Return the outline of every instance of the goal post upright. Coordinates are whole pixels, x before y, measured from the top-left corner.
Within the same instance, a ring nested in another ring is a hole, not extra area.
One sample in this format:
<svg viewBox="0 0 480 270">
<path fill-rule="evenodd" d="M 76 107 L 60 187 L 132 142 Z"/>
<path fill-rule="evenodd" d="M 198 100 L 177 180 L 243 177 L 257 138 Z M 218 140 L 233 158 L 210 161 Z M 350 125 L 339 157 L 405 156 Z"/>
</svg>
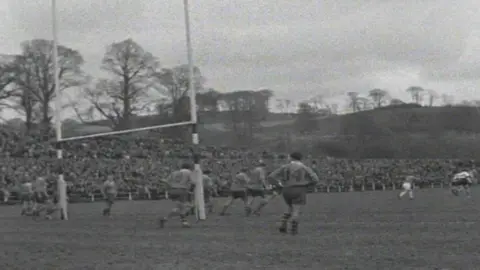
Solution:
<svg viewBox="0 0 480 270">
<path fill-rule="evenodd" d="M 195 186 L 194 197 L 197 220 L 205 220 L 206 218 L 203 184 L 203 175 L 200 163 L 199 141 L 198 128 L 198 120 L 196 98 L 195 80 L 193 58 L 193 52 L 191 38 L 189 8 L 189 4 L 188 0 L 184 0 L 184 11 L 185 27 L 186 41 L 188 64 L 190 100 L 190 112 L 192 131 L 192 151 L 194 166 L 194 180 L 196 184 Z"/>
<path fill-rule="evenodd" d="M 54 73 L 55 110 L 55 130 L 56 142 L 57 168 L 58 177 L 57 182 L 57 186 L 58 206 L 60 210 L 60 216 L 62 220 L 68 220 L 67 188 L 63 173 L 63 159 L 62 138 L 61 99 L 58 60 L 58 45 L 57 22 L 57 13 L 56 0 L 51 0 L 52 31 L 53 39 L 52 53 Z"/>
</svg>

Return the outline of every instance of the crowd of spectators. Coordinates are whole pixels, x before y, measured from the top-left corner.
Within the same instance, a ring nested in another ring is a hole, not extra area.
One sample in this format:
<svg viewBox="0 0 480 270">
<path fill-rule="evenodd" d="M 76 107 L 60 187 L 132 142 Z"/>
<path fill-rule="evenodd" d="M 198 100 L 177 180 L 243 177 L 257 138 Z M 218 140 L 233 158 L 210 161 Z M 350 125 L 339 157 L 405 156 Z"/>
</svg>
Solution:
<svg viewBox="0 0 480 270">
<path fill-rule="evenodd" d="M 186 161 L 191 159 L 191 148 L 179 142 L 161 140 L 156 136 L 120 136 L 116 137 L 102 137 L 80 141 L 71 141 L 63 144 L 64 156 L 61 165 L 71 193 L 88 194 L 96 190 L 107 174 L 113 174 L 117 177 L 121 189 L 133 191 L 143 190 L 146 186 L 150 189 L 162 189 L 159 181 Z M 428 185 L 446 183 L 450 177 L 460 169 L 476 165 L 471 161 L 448 160 L 442 159 L 435 160 L 429 159 L 418 160 L 368 159 L 359 160 L 312 156 L 307 154 L 305 163 L 312 166 L 323 181 L 322 185 L 336 191 L 354 188 L 376 187 L 391 188 L 399 185 L 406 175 L 417 175 L 421 180 L 421 184 Z M 56 176 L 55 171 L 59 164 L 55 151 L 55 145 L 30 138 L 9 135 L 1 137 L 2 186 L 14 187 L 24 179 L 42 175 L 53 181 Z M 258 151 L 228 147 L 210 147 L 202 146 L 199 150 L 202 157 L 201 162 L 202 168 L 208 168 L 216 177 L 225 182 L 242 168 L 251 167 L 259 160 L 266 162 L 269 171 L 286 161 L 287 153 L 272 153 L 264 150 Z"/>
</svg>

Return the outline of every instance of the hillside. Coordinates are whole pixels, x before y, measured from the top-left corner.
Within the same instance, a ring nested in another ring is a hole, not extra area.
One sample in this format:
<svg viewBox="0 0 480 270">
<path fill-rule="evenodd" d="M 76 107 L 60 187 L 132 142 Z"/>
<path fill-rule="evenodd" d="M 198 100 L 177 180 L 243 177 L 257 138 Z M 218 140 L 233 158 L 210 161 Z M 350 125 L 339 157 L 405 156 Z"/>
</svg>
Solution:
<svg viewBox="0 0 480 270">
<path fill-rule="evenodd" d="M 308 134 L 298 134 L 294 127 L 296 115 L 271 113 L 260 123 L 261 127 L 256 132 L 256 145 L 261 145 L 266 148 L 273 148 L 281 150 L 287 150 L 293 148 L 306 148 L 307 150 L 324 152 L 331 155 L 363 157 L 367 155 L 371 157 L 381 157 L 385 156 L 402 157 L 427 156 L 431 157 L 469 155 L 479 155 L 480 151 L 480 139 L 475 135 L 480 133 L 480 113 L 475 107 L 421 107 L 417 105 L 411 106 L 390 107 L 348 114 L 316 118 L 317 128 Z M 235 139 L 227 127 L 231 117 L 228 112 L 199 115 L 200 127 L 200 136 L 203 143 L 221 145 L 235 144 Z M 95 126 L 89 126 L 89 132 L 95 132 Z M 149 122 L 138 118 L 135 122 Z M 97 130 L 107 131 L 104 126 Z M 85 131 L 85 125 L 81 129 Z"/>
</svg>

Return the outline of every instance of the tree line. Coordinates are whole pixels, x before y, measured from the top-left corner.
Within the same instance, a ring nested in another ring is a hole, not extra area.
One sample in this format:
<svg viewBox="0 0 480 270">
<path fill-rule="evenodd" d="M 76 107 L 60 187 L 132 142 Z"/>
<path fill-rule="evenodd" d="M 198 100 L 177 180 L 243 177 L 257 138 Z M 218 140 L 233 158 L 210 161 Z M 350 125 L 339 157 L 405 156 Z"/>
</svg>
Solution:
<svg viewBox="0 0 480 270">
<path fill-rule="evenodd" d="M 98 76 L 94 77 L 86 73 L 83 67 L 85 62 L 80 52 L 62 45 L 58 46 L 58 66 L 60 91 L 64 92 L 68 90 L 77 93 L 70 101 L 62 105 L 61 110 L 72 109 L 78 122 L 91 124 L 102 118 L 113 130 L 132 129 L 138 116 L 150 116 L 151 125 L 188 120 L 190 116 L 189 93 L 189 72 L 187 64 L 169 68 L 162 68 L 157 58 L 132 39 L 127 39 L 108 46 L 101 61 L 101 70 L 105 73 L 106 77 Z M 8 57 L 9 59 L 0 63 L 0 109 L 12 109 L 24 119 L 26 133 L 39 129 L 45 132 L 51 128 L 56 95 L 55 88 L 53 54 L 53 41 L 39 39 L 21 42 L 21 53 Z M 231 120 L 228 126 L 239 136 L 250 136 L 261 119 L 269 113 L 270 106 L 269 102 L 274 92 L 268 89 L 256 90 L 243 90 L 225 93 L 204 87 L 206 80 L 198 67 L 194 67 L 195 86 L 199 113 L 214 114 L 220 111 L 229 111 Z"/>
<path fill-rule="evenodd" d="M 109 44 L 102 58 L 100 67 L 104 74 L 91 75 L 84 71 L 84 58 L 79 51 L 62 45 L 58 45 L 59 89 L 65 93 L 77 93 L 74 98 L 63 104 L 60 110 L 68 109 L 74 112 L 76 118 L 71 120 L 90 125 L 101 119 L 113 130 L 136 128 L 139 118 L 146 115 L 143 126 L 161 124 L 188 120 L 190 116 L 189 85 L 189 72 L 187 64 L 169 68 L 161 67 L 158 58 L 131 39 Z M 295 115 L 297 126 L 301 132 L 316 128 L 315 119 L 319 116 L 337 114 L 339 109 L 337 104 L 327 103 L 320 94 L 298 103 L 288 99 L 276 99 L 276 103 L 272 102 L 274 91 L 270 89 L 250 90 L 242 90 L 222 92 L 206 87 L 206 80 L 199 67 L 194 67 L 194 72 L 197 106 L 201 123 L 203 117 L 214 118 L 222 114 L 224 126 L 234 134 L 239 141 L 250 141 L 262 127 L 261 122 L 267 119 L 271 109 L 287 114 Z M 12 109 L 23 118 L 26 132 L 38 131 L 45 132 L 51 131 L 55 97 L 55 90 L 52 40 L 34 39 L 20 43 L 21 53 L 11 56 L 9 60 L 0 63 L 0 109 Z M 388 90 L 374 89 L 369 91 L 367 96 L 363 96 L 356 92 L 347 92 L 349 111 L 356 112 L 391 105 L 404 104 L 401 100 L 390 97 Z M 405 90 L 412 96 L 412 102 L 420 104 L 426 100 L 429 106 L 434 106 L 440 97 L 436 92 L 413 86 Z M 442 95 L 443 104 L 453 104 L 452 96 Z"/>
</svg>

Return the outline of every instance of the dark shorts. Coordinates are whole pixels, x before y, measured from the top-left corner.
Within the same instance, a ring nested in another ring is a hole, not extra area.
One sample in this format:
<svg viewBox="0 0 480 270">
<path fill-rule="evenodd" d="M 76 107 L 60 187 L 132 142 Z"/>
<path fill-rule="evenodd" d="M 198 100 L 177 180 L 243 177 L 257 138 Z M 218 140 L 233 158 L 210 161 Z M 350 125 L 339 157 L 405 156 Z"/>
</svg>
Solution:
<svg viewBox="0 0 480 270">
<path fill-rule="evenodd" d="M 30 202 L 34 201 L 35 197 L 34 199 L 34 194 L 32 193 L 21 193 L 20 198 L 20 199 L 22 203 L 25 202 Z"/>
<path fill-rule="evenodd" d="M 230 196 L 234 199 L 239 199 L 246 200 L 247 198 L 247 191 L 231 191 Z"/>
<path fill-rule="evenodd" d="M 173 201 L 184 203 L 186 202 L 190 202 L 191 198 L 191 194 L 185 189 L 172 189 L 168 191 L 169 199 Z"/>
<path fill-rule="evenodd" d="M 115 194 L 108 194 L 108 193 L 105 195 L 105 199 L 107 203 L 112 204 L 114 203 L 116 196 Z"/>
<path fill-rule="evenodd" d="M 210 190 L 205 190 L 203 191 L 204 197 L 204 202 L 207 203 L 211 201 L 212 195 L 212 191 Z"/>
<path fill-rule="evenodd" d="M 258 197 L 265 198 L 265 191 L 262 189 L 248 189 L 247 191 L 247 195 L 253 197 Z"/>
<path fill-rule="evenodd" d="M 282 190 L 282 195 L 287 205 L 305 205 L 307 201 L 306 197 L 307 195 L 308 188 L 305 186 L 299 186 L 297 187 L 284 187 Z"/>
<path fill-rule="evenodd" d="M 462 179 L 452 182 L 452 186 L 457 187 L 461 186 L 464 187 L 468 187 L 472 184 L 466 179 Z"/>
<path fill-rule="evenodd" d="M 36 203 L 42 204 L 46 203 L 49 199 L 49 197 L 47 193 L 45 192 L 35 192 L 34 198 Z"/>
</svg>

